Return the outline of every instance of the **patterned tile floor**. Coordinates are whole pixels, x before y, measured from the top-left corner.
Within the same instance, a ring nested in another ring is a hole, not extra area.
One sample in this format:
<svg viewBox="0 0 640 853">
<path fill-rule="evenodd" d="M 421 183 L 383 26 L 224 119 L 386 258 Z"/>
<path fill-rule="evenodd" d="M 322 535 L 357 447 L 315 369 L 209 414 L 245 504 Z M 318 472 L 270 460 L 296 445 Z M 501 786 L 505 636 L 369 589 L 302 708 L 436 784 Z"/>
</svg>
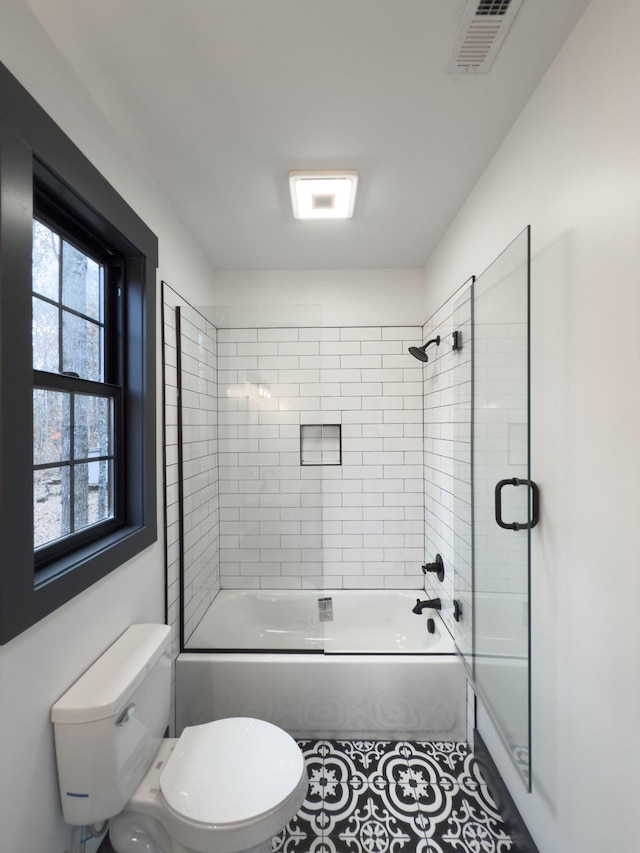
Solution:
<svg viewBox="0 0 640 853">
<path fill-rule="evenodd" d="M 508 853 L 522 853 L 507 833 L 503 821 L 482 777 L 475 759 L 467 744 L 453 743 L 323 740 L 299 740 L 307 765 L 309 784 L 307 797 L 299 813 L 273 841 L 273 853 Z"/>
</svg>

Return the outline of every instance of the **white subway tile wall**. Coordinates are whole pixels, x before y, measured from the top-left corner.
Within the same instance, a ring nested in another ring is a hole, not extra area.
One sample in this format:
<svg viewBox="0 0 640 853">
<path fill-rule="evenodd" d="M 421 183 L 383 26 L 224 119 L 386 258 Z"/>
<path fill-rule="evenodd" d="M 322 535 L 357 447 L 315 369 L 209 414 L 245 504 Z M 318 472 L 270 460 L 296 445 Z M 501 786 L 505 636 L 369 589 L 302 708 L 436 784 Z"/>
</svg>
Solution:
<svg viewBox="0 0 640 853">
<path fill-rule="evenodd" d="M 478 484 L 474 506 L 474 522 L 476 526 L 476 590 L 479 594 L 510 593 L 525 605 L 528 593 L 528 551 L 521 537 L 496 526 L 493 487 L 500 479 L 516 477 L 524 479 L 528 478 L 528 401 L 526 380 L 528 357 L 527 325 L 511 317 L 508 304 L 503 311 L 502 322 L 476 324 L 474 353 L 475 361 L 475 379 L 474 469 Z M 529 494 L 527 487 L 517 488 L 509 486 L 502 490 L 503 520 L 525 522 L 529 514 L 528 502 Z"/>
<path fill-rule="evenodd" d="M 446 577 L 441 584 L 434 573 L 425 575 L 424 589 L 429 597 L 439 597 L 442 601 L 442 618 L 458 642 L 463 641 L 471 623 L 471 600 L 462 599 L 463 619 L 455 623 L 453 615 L 453 600 L 465 593 L 470 582 L 470 500 L 471 336 L 470 288 L 457 291 L 427 322 L 422 329 L 423 344 L 440 335 L 440 344 L 430 346 L 427 351 L 429 361 L 423 367 L 424 408 L 424 459 L 423 480 L 425 513 L 424 528 L 424 549 L 427 562 L 432 563 L 438 554 L 442 555 Z M 458 349 L 453 349 L 455 330 L 460 332 Z"/>
<path fill-rule="evenodd" d="M 217 353 L 216 328 L 192 307 L 182 307 L 180 311 L 181 363 L 183 487 L 184 609 L 184 633 L 186 642 L 220 589 L 219 558 L 218 458 L 217 437 Z"/>
<path fill-rule="evenodd" d="M 216 330 L 169 286 L 163 282 L 164 387 L 166 507 L 166 542 L 168 623 L 172 626 L 174 652 L 179 650 L 180 594 L 180 561 L 178 483 L 178 398 L 176 308 L 180 306 L 182 331 L 183 437 L 183 469 L 185 580 L 185 637 L 189 636 L 219 588 L 219 536 L 217 434 L 217 399 Z"/>
<path fill-rule="evenodd" d="M 472 357 L 471 289 L 467 290 L 454 300 L 453 313 L 454 325 L 458 333 L 458 348 L 455 352 L 454 384 L 455 392 L 454 415 L 454 580 L 455 595 L 460 607 L 461 617 L 455 624 L 455 637 L 458 648 L 469 661 L 473 650 L 472 552 L 471 435 L 472 403 Z"/>
<path fill-rule="evenodd" d="M 175 307 L 183 307 L 183 408 L 186 577 L 185 636 L 190 634 L 219 588 L 363 588 L 412 588 L 443 599 L 443 619 L 462 645 L 470 625 L 470 292 L 458 292 L 422 327 L 215 329 L 166 285 L 164 291 L 168 602 L 169 620 L 177 633 L 179 603 L 176 366 Z M 300 465 L 300 426 L 341 425 L 342 465 Z M 408 348 L 441 334 L 441 346 L 428 349 L 429 361 L 425 366 L 408 354 Z M 441 585 L 432 574 L 423 579 L 421 565 L 441 553 L 447 573 Z M 454 626 L 452 611 L 454 589 L 467 618 Z M 452 332 L 461 331 L 462 348 L 452 351 Z M 515 434 L 511 445 L 516 454 L 519 437 Z"/>
<path fill-rule="evenodd" d="M 220 572 L 222 588 L 421 588 L 423 552 L 422 371 L 406 350 L 418 341 L 422 327 L 226 329 L 218 330 L 220 527 Z M 300 429 L 300 425 L 342 425 L 342 465 L 300 466 Z"/>
<path fill-rule="evenodd" d="M 163 340 L 164 440 L 165 516 L 166 533 L 165 543 L 167 620 L 172 630 L 172 652 L 174 659 L 180 651 L 180 638 L 179 633 L 180 615 L 179 560 L 178 444 L 177 346 L 176 341 L 175 312 L 176 304 L 183 302 L 178 295 L 163 281 L 162 286 L 162 336 Z M 171 692 L 172 702 L 170 718 L 172 733 L 175 726 L 175 667 Z"/>
</svg>

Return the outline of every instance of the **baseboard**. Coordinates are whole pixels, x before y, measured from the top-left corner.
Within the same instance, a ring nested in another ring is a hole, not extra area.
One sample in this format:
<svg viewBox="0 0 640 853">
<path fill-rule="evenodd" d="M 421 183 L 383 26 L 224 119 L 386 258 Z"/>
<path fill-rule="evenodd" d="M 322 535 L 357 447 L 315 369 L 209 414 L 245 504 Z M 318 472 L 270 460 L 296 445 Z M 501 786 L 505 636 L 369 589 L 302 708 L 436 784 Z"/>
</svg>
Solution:
<svg viewBox="0 0 640 853">
<path fill-rule="evenodd" d="M 539 853 L 538 849 L 525 824 L 478 730 L 473 729 L 474 741 L 473 746 L 475 757 L 480 767 L 481 772 L 493 797 L 497 804 L 505 824 L 505 828 L 516 846 L 517 853 Z"/>
</svg>

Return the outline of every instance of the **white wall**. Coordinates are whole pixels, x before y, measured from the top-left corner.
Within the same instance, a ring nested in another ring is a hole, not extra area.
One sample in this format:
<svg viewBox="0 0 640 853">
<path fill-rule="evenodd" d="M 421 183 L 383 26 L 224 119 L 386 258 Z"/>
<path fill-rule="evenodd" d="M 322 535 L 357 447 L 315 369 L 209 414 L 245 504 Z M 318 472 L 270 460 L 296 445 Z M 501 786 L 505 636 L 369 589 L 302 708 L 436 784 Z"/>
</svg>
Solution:
<svg viewBox="0 0 640 853">
<path fill-rule="evenodd" d="M 59 802 L 51 726 L 49 720 L 50 706 L 79 675 L 133 622 L 164 621 L 164 558 L 162 540 L 0 650 L 0 751 L 2 755 L 2 796 L 0 800 L 0 850 L 61 853 L 70 846 L 70 830 L 63 822 Z M 211 278 L 211 271 L 166 203 L 144 176 L 144 164 L 130 162 L 121 143 L 93 105 L 82 86 L 50 44 L 26 8 L 17 0 L 3 0 L 0 16 L 0 59 L 68 134 L 160 238 L 160 277 L 169 281 L 196 304 L 205 301 Z M 159 508 L 162 504 L 161 480 L 159 467 Z M 159 530 L 162 537 L 162 518 L 159 512 Z M 158 433 L 160 441 L 160 395 Z"/>
<path fill-rule="evenodd" d="M 238 310 L 213 313 L 210 318 L 218 328 L 257 326 L 413 326 L 422 324 L 424 319 L 423 302 L 423 271 L 411 269 L 370 269 L 362 270 L 217 271 L 216 278 L 215 306 L 236 306 Z M 261 306 L 257 316 L 252 317 L 246 309 L 252 306 Z M 202 305 L 213 305 L 213 301 Z"/>
<path fill-rule="evenodd" d="M 640 760 L 640 534 L 639 527 L 640 367 L 639 290 L 640 216 L 640 5 L 634 0 L 594 0 L 431 259 L 426 270 L 427 317 L 471 273 L 480 273 L 528 222 L 532 227 L 532 474 L 541 489 L 541 523 L 533 534 L 533 709 L 533 794 L 524 793 L 482 713 L 479 722 L 541 853 L 628 851 L 637 849 L 636 806 Z"/>
</svg>

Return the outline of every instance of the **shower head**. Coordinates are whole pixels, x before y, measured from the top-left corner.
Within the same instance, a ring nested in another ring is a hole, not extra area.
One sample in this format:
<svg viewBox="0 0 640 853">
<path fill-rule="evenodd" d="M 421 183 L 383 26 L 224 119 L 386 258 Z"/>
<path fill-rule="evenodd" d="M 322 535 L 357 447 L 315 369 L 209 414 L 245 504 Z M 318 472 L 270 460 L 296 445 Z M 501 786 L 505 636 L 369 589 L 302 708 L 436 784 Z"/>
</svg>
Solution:
<svg viewBox="0 0 640 853">
<path fill-rule="evenodd" d="M 423 362 L 428 362 L 428 357 L 426 353 L 426 349 L 432 344 L 440 345 L 440 336 L 438 335 L 437 337 L 429 341 L 421 347 L 409 347 L 408 352 L 413 356 L 419 360 Z"/>
<path fill-rule="evenodd" d="M 428 362 L 428 357 L 426 353 L 422 347 L 411 346 L 408 350 L 411 355 L 423 362 Z"/>
</svg>

